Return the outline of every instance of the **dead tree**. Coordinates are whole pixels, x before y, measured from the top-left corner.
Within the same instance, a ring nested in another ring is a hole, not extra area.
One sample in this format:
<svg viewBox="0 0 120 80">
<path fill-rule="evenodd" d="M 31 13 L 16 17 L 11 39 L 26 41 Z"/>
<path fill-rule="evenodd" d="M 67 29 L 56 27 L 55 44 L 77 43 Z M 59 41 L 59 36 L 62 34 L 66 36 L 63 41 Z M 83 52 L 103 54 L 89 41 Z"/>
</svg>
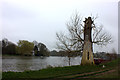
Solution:
<svg viewBox="0 0 120 80">
<path fill-rule="evenodd" d="M 75 15 L 70 18 L 70 22 L 69 22 L 65 25 L 67 25 L 68 34 L 67 35 L 63 33 L 56 33 L 56 35 L 58 42 L 55 44 L 57 44 L 57 48 L 60 50 L 62 50 L 66 51 L 70 53 L 74 51 L 84 52 L 83 51 L 83 46 L 85 41 L 84 36 L 84 32 L 85 26 L 83 26 L 83 21 L 81 17 L 76 13 Z M 112 42 L 112 38 L 111 35 L 107 34 L 108 33 L 103 31 L 103 26 L 96 26 L 95 21 L 98 17 L 91 17 L 91 18 L 93 22 L 91 26 L 91 32 L 92 30 L 91 37 L 92 37 L 91 42 L 93 44 L 102 45 L 100 46 L 106 45 Z"/>
</svg>

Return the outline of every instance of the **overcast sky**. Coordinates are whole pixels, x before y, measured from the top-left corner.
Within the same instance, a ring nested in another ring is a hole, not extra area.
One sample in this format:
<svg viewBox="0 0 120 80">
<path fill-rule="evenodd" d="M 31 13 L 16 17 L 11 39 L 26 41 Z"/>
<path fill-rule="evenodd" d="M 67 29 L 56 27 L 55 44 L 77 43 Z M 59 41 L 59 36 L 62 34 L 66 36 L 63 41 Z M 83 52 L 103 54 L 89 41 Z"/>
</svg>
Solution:
<svg viewBox="0 0 120 80">
<path fill-rule="evenodd" d="M 83 18 L 86 17 L 90 16 L 91 14 L 95 16 L 98 14 L 99 18 L 94 22 L 98 24 L 96 25 L 101 25 L 101 23 L 104 27 L 104 30 L 111 34 L 113 38 L 114 42 L 115 43 L 110 44 L 107 46 L 102 48 L 100 47 L 94 48 L 94 51 L 105 51 L 110 52 L 114 47 L 117 52 L 118 40 L 118 1 L 120 0 L 1 0 L 0 5 L 0 13 L 1 13 L 0 17 L 2 17 L 0 20 L 0 24 L 1 24 L 0 28 L 0 32 L 2 35 L 3 36 L 0 35 L 0 38 L 7 38 L 8 40 L 13 42 L 16 43 L 20 40 L 27 40 L 32 42 L 34 40 L 44 43 L 47 47 L 51 50 L 55 49 L 56 39 L 56 32 L 62 31 L 66 31 L 66 27 L 65 23 L 70 20 L 70 18 L 75 12 L 75 11 L 79 12 L 79 13 Z"/>
</svg>

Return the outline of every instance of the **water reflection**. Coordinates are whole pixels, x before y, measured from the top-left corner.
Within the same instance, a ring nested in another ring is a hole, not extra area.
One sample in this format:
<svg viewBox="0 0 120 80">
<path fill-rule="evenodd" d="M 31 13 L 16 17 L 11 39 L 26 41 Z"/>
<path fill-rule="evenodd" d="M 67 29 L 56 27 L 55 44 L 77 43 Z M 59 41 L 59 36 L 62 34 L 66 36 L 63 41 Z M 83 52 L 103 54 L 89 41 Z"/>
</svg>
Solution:
<svg viewBox="0 0 120 80">
<path fill-rule="evenodd" d="M 22 58 L 16 59 L 16 63 L 14 64 L 17 71 L 18 70 L 19 71 L 30 70 L 30 68 L 32 65 L 32 57 L 28 58 L 24 58 L 20 57 Z"/>
<path fill-rule="evenodd" d="M 66 57 L 51 57 L 53 56 L 47 57 L 39 57 L 33 56 L 29 57 L 23 56 L 6 56 L 8 57 L 3 57 L 2 64 L 2 70 L 3 72 L 10 71 L 20 72 L 28 70 L 37 70 L 45 68 L 49 66 L 55 67 L 60 66 L 66 66 L 70 65 L 68 63 L 68 58 Z M 79 65 L 81 61 L 81 58 L 79 57 L 73 57 L 75 58 L 71 58 L 71 65 Z"/>
</svg>

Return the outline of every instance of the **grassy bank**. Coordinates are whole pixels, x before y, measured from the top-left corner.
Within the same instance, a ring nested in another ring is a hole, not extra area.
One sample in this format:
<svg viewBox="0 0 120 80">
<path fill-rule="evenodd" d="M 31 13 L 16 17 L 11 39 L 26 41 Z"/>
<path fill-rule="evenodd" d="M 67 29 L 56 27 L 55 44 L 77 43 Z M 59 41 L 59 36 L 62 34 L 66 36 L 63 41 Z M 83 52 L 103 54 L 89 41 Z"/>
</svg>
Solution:
<svg viewBox="0 0 120 80">
<path fill-rule="evenodd" d="M 18 78 L 22 79 L 20 78 L 24 79 L 22 78 L 27 79 L 37 79 L 39 78 L 44 79 L 42 78 L 46 79 L 61 78 L 65 76 L 69 76 L 78 74 L 82 74 L 90 72 L 98 71 L 102 70 L 106 70 L 107 68 L 107 70 L 115 68 L 117 65 L 118 67 L 118 60 L 120 60 L 120 58 L 118 59 L 117 59 L 107 63 L 104 63 L 104 65 L 107 67 L 103 68 L 102 67 L 103 64 L 98 65 L 88 66 L 79 66 L 81 65 L 73 66 L 61 67 L 57 67 L 53 68 L 51 67 L 49 68 L 36 71 L 31 71 L 17 72 L 3 72 L 2 74 L 2 78 L 4 79 L 8 79 L 12 78 L 14 79 Z M 73 77 L 74 79 L 74 76 Z"/>
</svg>

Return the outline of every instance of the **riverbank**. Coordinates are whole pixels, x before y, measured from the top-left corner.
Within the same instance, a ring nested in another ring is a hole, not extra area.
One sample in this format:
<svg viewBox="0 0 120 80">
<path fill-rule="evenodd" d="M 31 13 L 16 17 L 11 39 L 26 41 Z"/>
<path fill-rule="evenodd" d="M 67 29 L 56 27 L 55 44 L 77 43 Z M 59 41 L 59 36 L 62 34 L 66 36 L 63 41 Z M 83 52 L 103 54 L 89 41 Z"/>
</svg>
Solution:
<svg viewBox="0 0 120 80">
<path fill-rule="evenodd" d="M 83 77 L 92 75 L 93 76 L 94 74 L 94 77 L 96 73 L 97 74 L 109 71 L 109 70 L 116 69 L 117 66 L 118 68 L 118 62 L 120 59 L 120 58 L 115 60 L 114 60 L 110 62 L 101 64 L 100 65 L 86 66 L 79 66 L 81 65 L 74 66 L 58 67 L 52 68 L 54 67 L 49 67 L 46 69 L 44 69 L 36 71 L 32 71 L 16 72 L 3 72 L 2 74 L 2 78 L 3 80 L 8 79 L 19 79 L 17 78 L 22 79 L 29 79 L 27 80 L 32 79 L 52 79 L 50 80 L 57 79 L 63 79 L 61 78 L 68 79 L 74 79 L 81 78 Z M 103 66 L 103 65 L 105 65 L 104 69 Z M 104 79 L 104 76 L 103 77 Z M 109 76 L 108 77 L 109 79 Z M 116 77 L 117 79 L 117 76 Z"/>
</svg>

